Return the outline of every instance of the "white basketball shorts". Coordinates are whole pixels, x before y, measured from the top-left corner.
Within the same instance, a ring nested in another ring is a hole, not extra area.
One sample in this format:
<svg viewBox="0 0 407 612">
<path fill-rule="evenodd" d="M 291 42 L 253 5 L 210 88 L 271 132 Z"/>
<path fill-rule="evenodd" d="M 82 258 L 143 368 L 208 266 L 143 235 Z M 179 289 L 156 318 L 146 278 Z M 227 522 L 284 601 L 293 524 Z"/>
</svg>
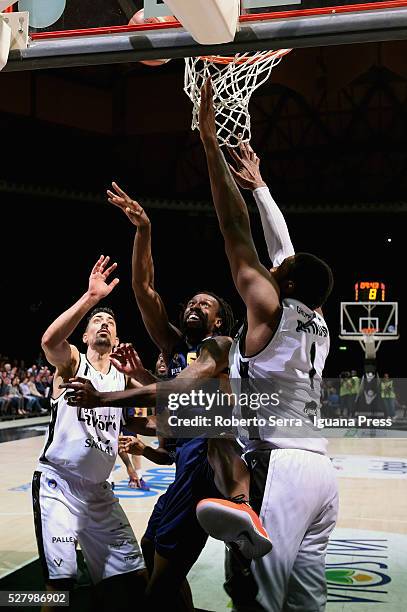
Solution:
<svg viewBox="0 0 407 612">
<path fill-rule="evenodd" d="M 254 509 L 260 513 L 261 520 L 273 543 L 273 550 L 265 556 L 252 562 L 252 571 L 258 586 L 257 602 L 268 612 L 320 612 L 325 609 L 327 593 L 325 573 L 325 555 L 330 534 L 335 526 L 338 509 L 338 493 L 335 472 L 329 457 L 311 451 L 292 449 L 274 449 L 247 452 L 245 456 L 251 475 L 251 487 L 250 498 Z"/>
<path fill-rule="evenodd" d="M 79 541 L 91 578 L 95 584 L 114 575 L 140 570 L 145 567 L 143 557 L 133 531 L 126 516 L 117 499 L 113 494 L 109 483 L 94 484 L 85 480 L 74 478 L 67 479 L 54 471 L 45 469 L 34 473 L 32 488 L 35 526 L 38 548 L 46 582 L 52 580 L 75 578 L 77 573 L 76 548 Z"/>
</svg>

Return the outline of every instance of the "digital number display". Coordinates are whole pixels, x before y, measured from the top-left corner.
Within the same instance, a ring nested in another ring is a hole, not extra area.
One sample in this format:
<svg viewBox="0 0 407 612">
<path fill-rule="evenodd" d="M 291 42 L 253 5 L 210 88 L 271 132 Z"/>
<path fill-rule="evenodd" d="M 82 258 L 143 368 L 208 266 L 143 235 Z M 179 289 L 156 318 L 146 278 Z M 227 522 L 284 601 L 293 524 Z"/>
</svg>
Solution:
<svg viewBox="0 0 407 612">
<path fill-rule="evenodd" d="M 384 283 L 375 281 L 360 281 L 355 284 L 355 301 L 366 302 L 385 302 L 385 294 L 386 288 Z"/>
</svg>

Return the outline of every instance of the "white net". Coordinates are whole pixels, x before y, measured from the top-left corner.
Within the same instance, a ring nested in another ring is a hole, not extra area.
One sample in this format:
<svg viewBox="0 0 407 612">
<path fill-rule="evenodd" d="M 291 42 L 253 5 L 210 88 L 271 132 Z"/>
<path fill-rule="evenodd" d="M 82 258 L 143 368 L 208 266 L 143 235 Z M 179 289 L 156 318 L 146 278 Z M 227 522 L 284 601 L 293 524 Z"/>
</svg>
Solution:
<svg viewBox="0 0 407 612">
<path fill-rule="evenodd" d="M 276 51 L 261 51 L 252 53 L 238 54 L 233 57 L 214 56 L 190 58 L 185 58 L 185 75 L 184 90 L 193 103 L 192 129 L 199 129 L 199 110 L 201 97 L 200 93 L 202 85 L 211 76 L 214 96 L 215 117 L 217 128 L 217 133 L 220 144 L 232 147 L 238 146 L 240 142 L 249 142 L 251 138 L 251 124 L 249 110 L 249 104 L 252 93 L 269 78 L 272 70 L 291 49 L 283 49 Z"/>
</svg>

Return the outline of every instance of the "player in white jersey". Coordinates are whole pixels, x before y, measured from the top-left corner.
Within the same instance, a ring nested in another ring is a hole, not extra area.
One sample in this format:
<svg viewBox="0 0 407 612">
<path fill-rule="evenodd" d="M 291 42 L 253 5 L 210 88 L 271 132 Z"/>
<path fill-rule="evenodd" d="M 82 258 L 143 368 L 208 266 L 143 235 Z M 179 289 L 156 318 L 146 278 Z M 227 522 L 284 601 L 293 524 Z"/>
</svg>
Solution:
<svg viewBox="0 0 407 612">
<path fill-rule="evenodd" d="M 292 417 L 296 421 L 291 428 L 284 421 L 280 424 L 252 426 L 239 433 L 251 475 L 250 499 L 273 543 L 273 550 L 263 557 L 253 561 L 252 568 L 258 588 L 256 608 L 272 612 L 293 610 L 311 612 L 324 610 L 326 601 L 325 555 L 329 535 L 335 524 L 337 513 L 337 487 L 333 468 L 327 455 L 325 441 L 315 435 L 309 415 L 316 411 L 319 403 L 319 386 L 324 364 L 329 348 L 329 335 L 320 310 L 332 288 L 332 272 L 325 262 L 307 253 L 291 254 L 282 261 L 276 261 L 272 235 L 265 236 L 275 268 L 270 271 L 261 265 L 252 239 L 247 208 L 217 143 L 211 84 L 209 79 L 201 91 L 200 125 L 201 137 L 206 153 L 213 197 L 235 285 L 246 305 L 247 311 L 247 326 L 240 331 L 231 352 L 231 382 L 250 395 L 267 386 L 278 393 L 280 405 L 274 406 L 270 401 L 255 413 L 269 423 L 269 416 Z M 237 525 L 245 510 L 223 501 L 228 521 L 235 515 Z M 236 416 L 242 415 L 237 407 Z"/>
<path fill-rule="evenodd" d="M 114 313 L 108 308 L 95 306 L 112 291 L 119 281 L 115 279 L 109 283 L 108 278 L 115 269 L 116 263 L 108 267 L 109 257 L 101 256 L 92 270 L 87 291 L 77 302 L 55 320 L 43 335 L 42 346 L 48 361 L 56 367 L 51 400 L 51 419 L 46 442 L 33 478 L 33 500 L 35 528 L 39 553 L 48 590 L 70 590 L 77 573 L 76 547 L 79 542 L 91 576 L 101 599 L 100 610 L 114 609 L 115 597 L 119 596 L 123 606 L 128 605 L 137 590 L 142 593 L 146 579 L 142 555 L 130 524 L 107 480 L 116 460 L 122 413 L 121 408 L 73 409 L 67 404 L 67 390 L 61 391 L 60 384 L 75 375 L 88 379 L 99 391 L 120 391 L 138 384 L 116 369 L 110 361 L 110 354 L 118 342 Z M 76 346 L 69 344 L 68 339 L 82 319 L 90 312 L 82 340 L 87 347 L 86 354 L 81 354 Z"/>
</svg>

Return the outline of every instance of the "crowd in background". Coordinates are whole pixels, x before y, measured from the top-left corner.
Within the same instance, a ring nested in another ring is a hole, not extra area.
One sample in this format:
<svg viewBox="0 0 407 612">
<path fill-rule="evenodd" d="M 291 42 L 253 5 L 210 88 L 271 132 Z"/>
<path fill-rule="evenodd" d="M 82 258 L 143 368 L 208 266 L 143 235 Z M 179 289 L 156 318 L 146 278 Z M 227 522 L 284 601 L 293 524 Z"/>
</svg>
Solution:
<svg viewBox="0 0 407 612">
<path fill-rule="evenodd" d="M 390 417 L 406 416 L 407 408 L 403 403 L 400 392 L 394 380 L 385 372 L 381 378 L 374 370 L 365 372 L 361 378 L 355 370 L 341 372 L 338 379 L 324 379 L 322 389 L 322 408 L 323 416 L 328 417 L 340 416 L 352 418 L 361 413 L 383 414 L 385 418 Z"/>
<path fill-rule="evenodd" d="M 407 416 L 407 406 L 403 404 L 399 390 L 395 382 L 387 372 L 380 378 L 376 372 L 370 376 L 365 373 L 361 378 L 356 370 L 341 372 L 338 379 L 324 379 L 322 387 L 322 416 L 327 417 L 353 417 L 359 413 L 381 413 L 386 417 Z M 51 370 L 39 360 L 27 368 L 23 361 L 11 360 L 6 356 L 0 355 L 0 420 L 48 414 L 50 407 L 49 400 L 53 377 Z"/>
<path fill-rule="evenodd" d="M 50 408 L 50 401 L 49 399 L 53 376 L 53 374 L 49 368 L 39 362 L 26 367 L 24 361 L 11 360 L 6 356 L 0 355 L 0 417 L 2 420 L 23 417 L 42 415 L 47 414 Z"/>
</svg>

